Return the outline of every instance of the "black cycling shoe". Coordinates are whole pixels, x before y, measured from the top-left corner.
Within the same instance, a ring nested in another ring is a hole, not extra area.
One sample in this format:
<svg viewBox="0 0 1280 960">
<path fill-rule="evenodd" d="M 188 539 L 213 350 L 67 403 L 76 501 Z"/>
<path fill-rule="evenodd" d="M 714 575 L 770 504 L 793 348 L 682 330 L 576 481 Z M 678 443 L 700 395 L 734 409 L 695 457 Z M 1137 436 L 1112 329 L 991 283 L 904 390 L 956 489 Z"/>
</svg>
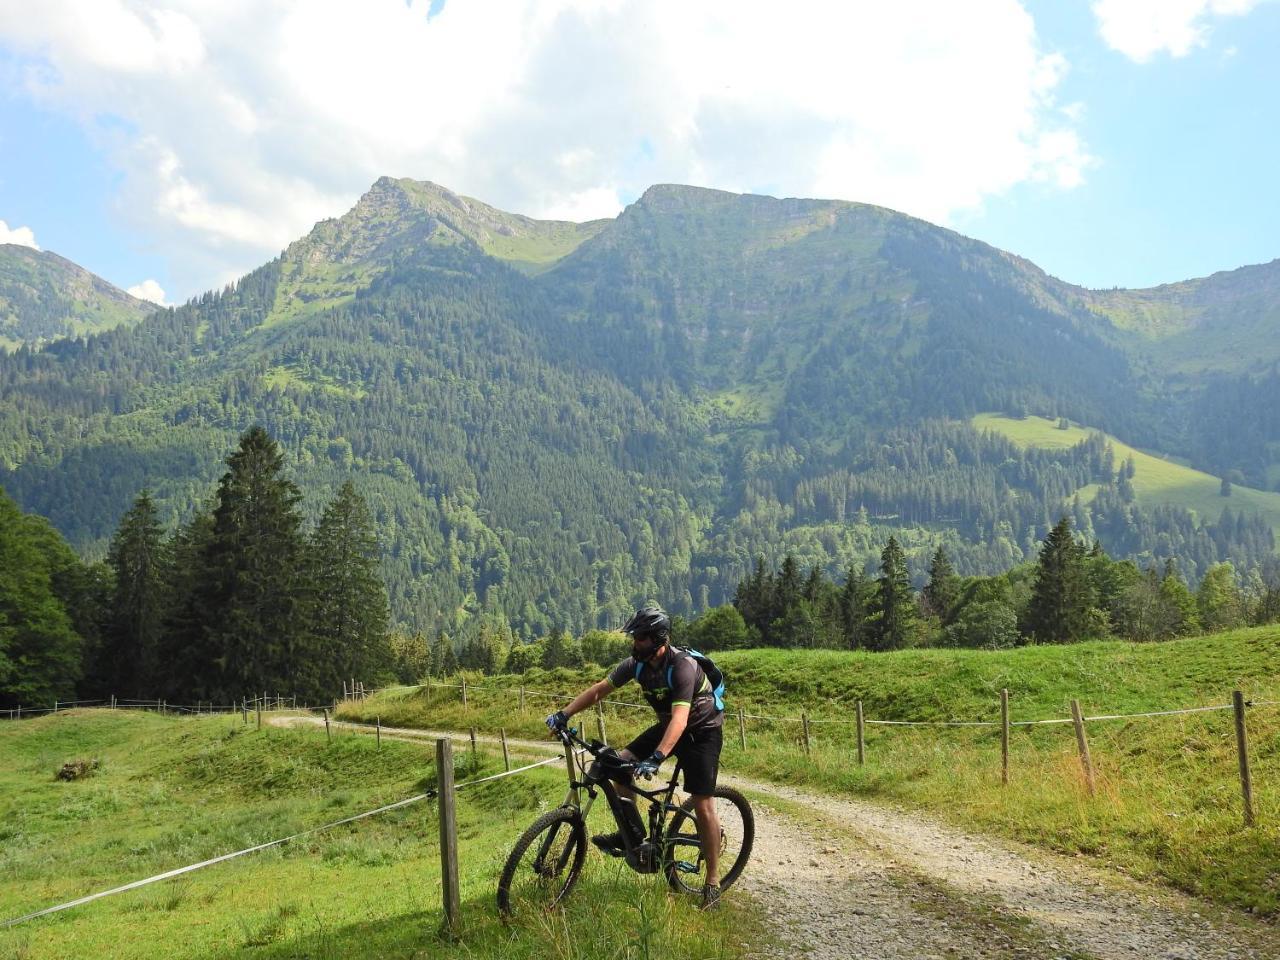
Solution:
<svg viewBox="0 0 1280 960">
<path fill-rule="evenodd" d="M 707 884 L 703 886 L 700 909 L 706 910 L 715 909 L 719 907 L 721 896 L 721 889 L 719 885 Z"/>
<path fill-rule="evenodd" d="M 612 833 L 592 836 L 592 843 L 608 856 L 621 857 L 626 854 L 621 832 L 617 831 Z"/>
</svg>

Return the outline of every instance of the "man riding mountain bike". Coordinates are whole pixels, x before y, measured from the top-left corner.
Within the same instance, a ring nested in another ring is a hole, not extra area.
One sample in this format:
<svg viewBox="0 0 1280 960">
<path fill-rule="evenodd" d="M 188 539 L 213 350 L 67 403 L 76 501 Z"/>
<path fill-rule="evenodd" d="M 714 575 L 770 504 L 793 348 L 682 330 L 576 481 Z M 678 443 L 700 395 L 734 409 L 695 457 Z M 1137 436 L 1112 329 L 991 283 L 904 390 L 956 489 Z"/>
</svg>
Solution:
<svg viewBox="0 0 1280 960">
<path fill-rule="evenodd" d="M 658 720 L 619 753 L 624 760 L 639 761 L 634 772 L 647 779 L 655 775 L 662 762 L 674 752 L 684 773 L 684 789 L 693 802 L 706 871 L 702 902 L 704 908 L 715 906 L 720 895 L 718 866 L 720 826 L 711 794 L 716 786 L 722 741 L 723 712 L 703 668 L 694 657 L 670 644 L 671 618 L 658 606 L 647 606 L 637 611 L 622 629 L 632 640 L 632 655 L 615 666 L 608 676 L 580 693 L 567 706 L 546 718 L 547 727 L 553 731 L 567 725 L 569 717 L 596 704 L 612 691 L 635 679 Z M 644 830 L 627 773 L 622 775 L 627 780 L 616 785 L 619 797 L 623 799 L 641 837 Z M 623 844 L 620 832 L 593 837 L 593 843 L 610 855 L 622 856 Z"/>
</svg>

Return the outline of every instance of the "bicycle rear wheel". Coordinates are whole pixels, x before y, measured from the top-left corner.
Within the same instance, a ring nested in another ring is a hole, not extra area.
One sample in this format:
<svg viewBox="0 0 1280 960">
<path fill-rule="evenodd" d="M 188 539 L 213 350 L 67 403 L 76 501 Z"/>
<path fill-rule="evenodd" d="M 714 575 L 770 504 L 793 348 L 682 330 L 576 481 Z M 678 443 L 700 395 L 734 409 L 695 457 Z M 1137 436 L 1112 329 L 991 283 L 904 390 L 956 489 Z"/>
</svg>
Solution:
<svg viewBox="0 0 1280 960">
<path fill-rule="evenodd" d="M 720 825 L 720 835 L 718 864 L 722 891 L 732 885 L 741 874 L 749 859 L 754 841 L 754 815 L 745 797 L 733 788 L 721 786 L 712 791 L 713 803 Z M 702 890 L 705 859 L 691 797 L 684 802 L 667 829 L 664 841 L 664 869 L 670 886 L 677 891 L 696 893 Z"/>
<path fill-rule="evenodd" d="M 497 906 L 504 916 L 525 915 L 554 908 L 569 895 L 580 874 L 587 850 L 585 825 L 578 810 L 569 807 L 559 807 L 542 815 L 518 839 L 503 868 L 497 891 Z"/>
</svg>

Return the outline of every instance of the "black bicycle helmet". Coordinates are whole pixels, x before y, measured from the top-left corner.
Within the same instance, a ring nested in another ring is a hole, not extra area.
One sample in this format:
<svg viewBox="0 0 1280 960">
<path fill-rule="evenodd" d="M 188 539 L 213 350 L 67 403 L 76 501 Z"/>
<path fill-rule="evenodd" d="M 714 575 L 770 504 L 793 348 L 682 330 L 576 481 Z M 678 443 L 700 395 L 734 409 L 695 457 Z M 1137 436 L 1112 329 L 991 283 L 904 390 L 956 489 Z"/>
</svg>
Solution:
<svg viewBox="0 0 1280 960">
<path fill-rule="evenodd" d="M 633 636 L 637 634 L 654 634 L 666 637 L 670 636 L 671 622 L 670 617 L 661 607 L 654 605 L 648 605 L 638 610 L 627 622 L 622 629 L 624 633 Z"/>
</svg>

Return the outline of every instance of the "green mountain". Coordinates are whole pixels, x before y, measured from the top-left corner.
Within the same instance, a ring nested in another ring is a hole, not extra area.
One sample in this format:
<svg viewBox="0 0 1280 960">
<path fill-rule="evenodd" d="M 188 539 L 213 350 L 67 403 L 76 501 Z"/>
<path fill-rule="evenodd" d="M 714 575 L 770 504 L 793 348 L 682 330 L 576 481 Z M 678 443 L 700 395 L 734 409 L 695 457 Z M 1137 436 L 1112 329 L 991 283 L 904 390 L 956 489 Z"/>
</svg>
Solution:
<svg viewBox="0 0 1280 960">
<path fill-rule="evenodd" d="M 1084 297 L 1089 307 L 1138 339 L 1134 347 L 1155 357 L 1169 373 L 1187 375 L 1212 371 L 1231 373 L 1266 372 L 1280 360 L 1280 266 L 1280 259 L 1267 264 L 1245 267 L 1197 279 L 1140 290 L 1086 291 Z"/>
<path fill-rule="evenodd" d="M 137 322 L 157 308 L 122 291 L 70 261 L 53 253 L 11 244 L 0 244 L 0 349 L 14 350 L 25 344 L 34 346 L 60 338 L 86 335 Z"/>
<path fill-rule="evenodd" d="M 656 596 L 685 613 L 729 598 L 758 555 L 775 560 L 787 551 L 832 573 L 874 561 L 890 531 L 905 545 L 917 574 L 938 544 L 946 545 L 961 573 L 997 570 L 1027 558 L 1064 508 L 1112 551 L 1149 559 L 1177 556 L 1192 577 L 1228 555 L 1247 565 L 1274 552 L 1269 523 L 1236 508 L 1217 518 L 1126 499 L 1114 452 L 1099 438 L 1058 450 L 1024 447 L 968 423 L 982 411 L 1069 417 L 1138 447 L 1175 453 L 1212 472 L 1263 487 L 1280 429 L 1264 411 L 1250 416 L 1244 442 L 1222 424 L 1280 391 L 1276 373 L 1172 368 L 1149 333 L 1116 324 L 1093 293 L 1057 282 L 1023 259 L 891 210 L 849 202 L 764 198 L 672 185 L 655 186 L 613 220 L 581 224 L 537 221 L 505 213 L 432 184 L 381 178 L 344 217 L 326 222 L 234 286 L 130 327 L 0 360 L 0 482 L 25 509 L 47 515 L 82 550 L 100 551 L 133 497 L 145 485 L 172 523 L 206 499 L 239 432 L 259 422 L 281 441 L 313 513 L 351 476 L 375 508 L 395 616 L 422 627 L 464 631 L 490 612 L 533 632 L 616 622 L 640 599 Z M 1074 492 L 1096 483 L 1091 503 L 1074 503 Z"/>
</svg>

